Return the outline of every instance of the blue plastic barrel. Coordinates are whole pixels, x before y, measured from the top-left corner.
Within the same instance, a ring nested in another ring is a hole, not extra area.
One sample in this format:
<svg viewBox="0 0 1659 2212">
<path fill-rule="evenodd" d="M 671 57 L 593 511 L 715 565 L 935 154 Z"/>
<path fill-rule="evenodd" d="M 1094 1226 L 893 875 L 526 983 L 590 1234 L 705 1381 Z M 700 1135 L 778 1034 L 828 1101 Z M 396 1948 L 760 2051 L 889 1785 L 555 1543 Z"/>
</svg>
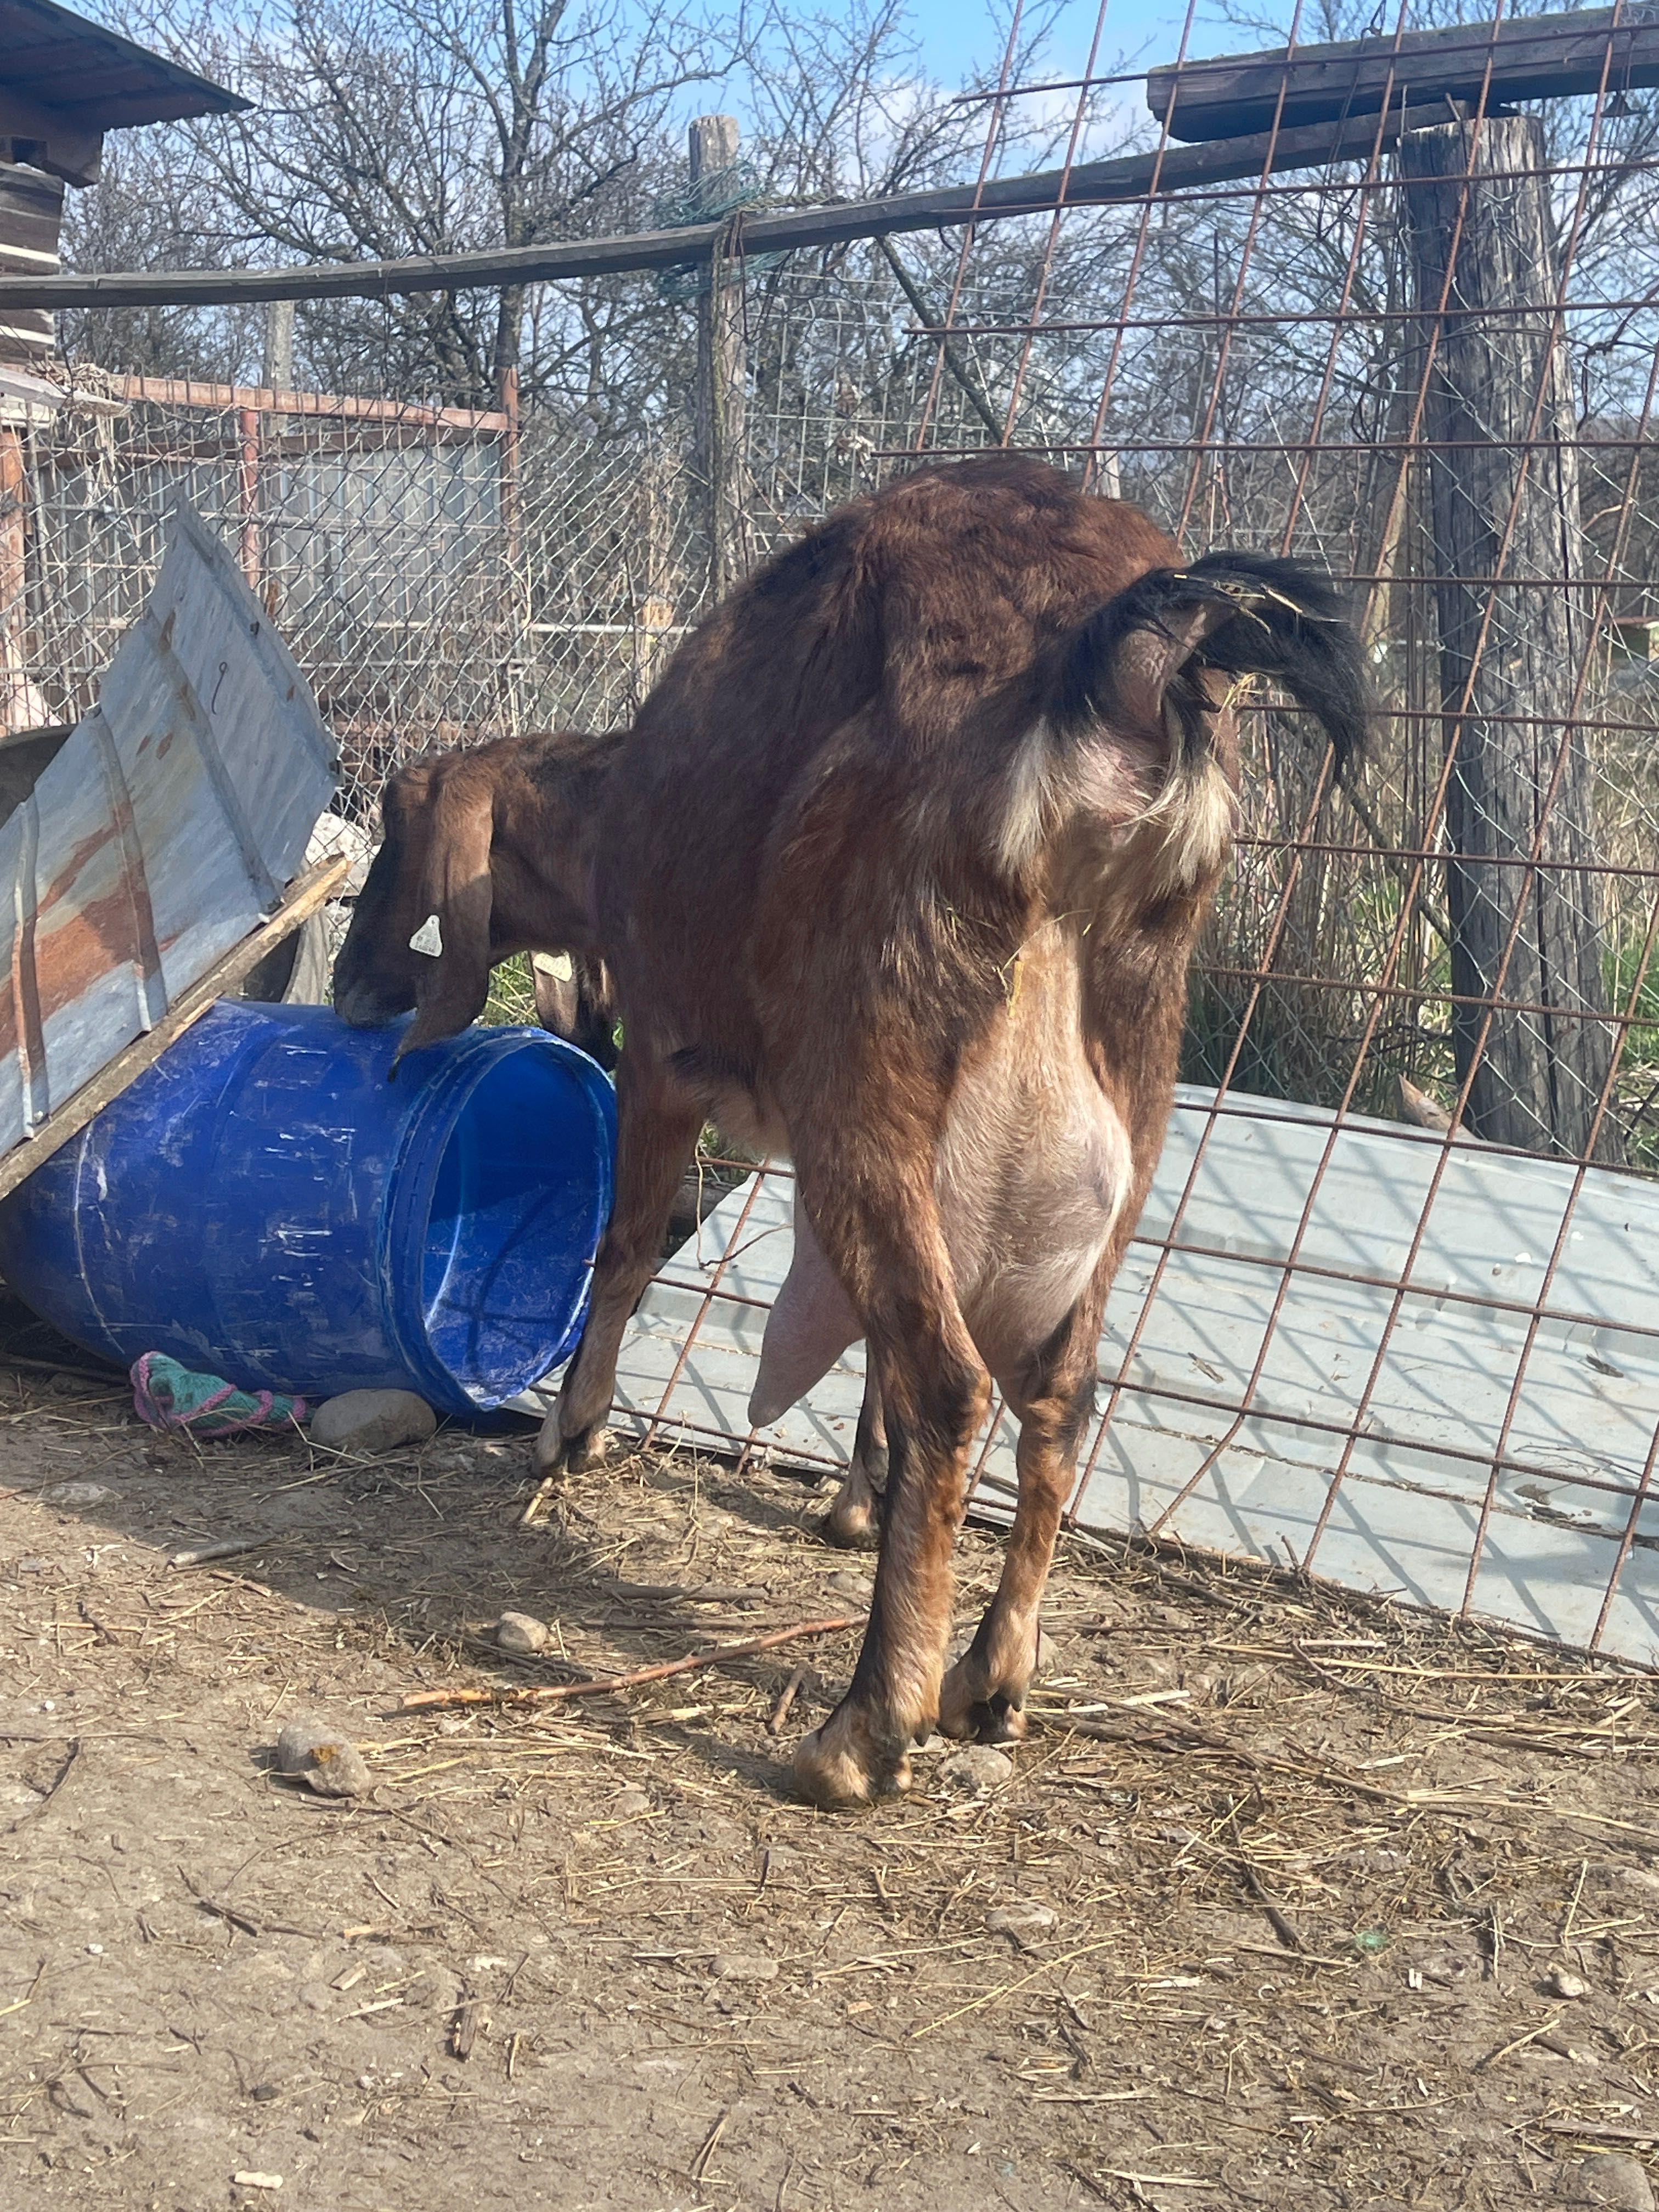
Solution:
<svg viewBox="0 0 1659 2212">
<path fill-rule="evenodd" d="M 544 1376 L 575 1346 L 585 1318 L 593 1261 L 611 1203 L 616 1110 L 609 1081 L 583 1053 L 536 1028 L 479 1028 L 411 1055 L 386 1079 L 401 1028 L 352 1030 L 329 1009 L 222 1000 L 83 1132 L 0 1204 L 0 1276 L 39 1313 L 72 1340 L 125 1364 L 152 1349 L 238 1384 L 320 1397 L 359 1386 L 410 1388 L 452 1415 L 486 1413 Z"/>
</svg>

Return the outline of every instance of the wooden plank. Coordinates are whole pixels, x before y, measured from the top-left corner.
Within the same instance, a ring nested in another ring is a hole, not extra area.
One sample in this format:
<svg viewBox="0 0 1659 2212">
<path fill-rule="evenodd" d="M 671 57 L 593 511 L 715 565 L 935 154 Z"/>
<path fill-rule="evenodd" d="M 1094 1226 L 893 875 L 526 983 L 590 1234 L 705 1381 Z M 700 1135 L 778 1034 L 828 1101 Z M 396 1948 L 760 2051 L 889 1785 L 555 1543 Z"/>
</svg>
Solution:
<svg viewBox="0 0 1659 2212">
<path fill-rule="evenodd" d="M 155 1028 L 128 1046 L 33 1134 L 0 1159 L 0 1199 L 9 1194 L 159 1060 L 180 1036 L 343 885 L 351 865 L 349 854 L 338 854 L 319 861 L 296 878 L 279 907 L 266 921 L 218 960 L 157 1023 Z"/>
<path fill-rule="evenodd" d="M 124 398 L 175 405 L 394 423 L 415 428 L 447 428 L 500 434 L 508 428 L 504 411 L 452 408 L 434 408 L 414 403 L 263 387 L 233 386 L 189 379 L 123 375 L 111 380 Z"/>
<path fill-rule="evenodd" d="M 745 218 L 740 243 L 749 253 L 796 252 L 913 231 L 962 227 L 1067 208 L 1119 204 L 1334 162 L 1361 162 L 1393 146 L 1401 129 L 1444 119 L 1443 101 L 1433 106 L 1107 160 L 991 182 Z M 724 224 L 713 223 L 591 240 L 366 263 L 311 264 L 246 271 L 213 270 L 0 278 L 0 308 L 227 304 L 289 298 L 402 296 L 472 285 L 514 285 L 673 267 L 706 258 L 723 234 Z"/>
<path fill-rule="evenodd" d="M 1277 117 L 1282 127 L 1300 127 L 1377 112 L 1387 105 L 1450 100 L 1498 102 L 1596 92 L 1606 79 L 1609 91 L 1659 84 L 1659 24 L 1635 11 L 1607 9 L 1410 32 L 1404 34 L 1220 58 L 1155 69 L 1146 77 L 1147 106 L 1179 140 L 1208 141 L 1269 129 Z"/>
</svg>

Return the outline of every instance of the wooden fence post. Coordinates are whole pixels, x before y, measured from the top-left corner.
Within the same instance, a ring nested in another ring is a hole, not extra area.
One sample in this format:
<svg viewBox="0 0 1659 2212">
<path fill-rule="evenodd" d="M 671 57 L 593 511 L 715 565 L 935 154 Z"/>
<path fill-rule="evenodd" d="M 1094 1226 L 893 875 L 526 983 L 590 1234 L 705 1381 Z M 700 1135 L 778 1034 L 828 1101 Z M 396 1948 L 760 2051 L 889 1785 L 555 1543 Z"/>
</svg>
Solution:
<svg viewBox="0 0 1659 2212">
<path fill-rule="evenodd" d="M 240 526 L 240 554 L 242 574 L 251 590 L 258 595 L 262 572 L 259 523 L 260 424 L 258 410 L 247 405 L 238 410 L 238 479 Z"/>
<path fill-rule="evenodd" d="M 732 588 L 748 566 L 745 501 L 745 411 L 747 371 L 742 277 L 728 282 L 729 264 L 717 252 L 709 263 L 709 282 L 699 299 L 695 409 L 694 466 L 706 501 L 709 596 L 715 604 Z M 695 118 L 689 128 L 689 171 L 692 190 L 738 161 L 740 129 L 733 118 L 715 114 Z"/>
<path fill-rule="evenodd" d="M 27 479 L 21 434 L 11 426 L 0 427 L 0 679 L 3 680 L 3 703 L 0 707 L 0 730 L 9 732 L 30 727 L 46 718 L 36 711 L 36 696 L 27 673 L 28 614 L 27 596 Z"/>
<path fill-rule="evenodd" d="M 1400 143 L 1419 310 L 1434 356 L 1425 405 L 1442 702 L 1452 764 L 1446 803 L 1454 1046 L 1460 1083 L 1472 1076 L 1466 1121 L 1492 1141 L 1583 1158 L 1612 1054 L 1595 857 L 1592 767 L 1573 713 L 1589 642 L 1582 573 L 1576 412 L 1559 307 L 1560 270 L 1540 124 L 1534 117 L 1491 115 L 1407 132 Z M 1595 1148 L 1597 1158 L 1618 1157 L 1610 1121 Z M 1492 997 L 1500 1001 L 1475 1058 Z"/>
</svg>

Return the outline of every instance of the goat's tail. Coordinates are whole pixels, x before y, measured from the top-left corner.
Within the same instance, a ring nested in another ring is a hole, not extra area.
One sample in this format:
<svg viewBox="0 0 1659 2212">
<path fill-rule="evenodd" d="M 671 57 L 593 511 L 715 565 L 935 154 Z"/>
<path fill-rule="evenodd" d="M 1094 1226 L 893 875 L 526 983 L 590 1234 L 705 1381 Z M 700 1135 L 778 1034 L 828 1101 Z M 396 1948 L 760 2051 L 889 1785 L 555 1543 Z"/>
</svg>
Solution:
<svg viewBox="0 0 1659 2212">
<path fill-rule="evenodd" d="M 1153 742 L 1165 755 L 1164 785 L 1137 819 L 1163 827 L 1168 882 L 1191 884 L 1224 857 L 1232 825 L 1233 797 L 1212 749 L 1217 702 L 1205 672 L 1232 677 L 1262 676 L 1281 686 L 1320 721 L 1332 746 L 1338 775 L 1347 775 L 1363 754 L 1371 707 L 1359 641 L 1329 580 L 1291 559 L 1218 551 L 1180 569 L 1153 569 L 1097 611 L 1075 634 L 1061 661 L 1036 744 L 1052 769 L 1090 735 L 1107 732 Z M 1014 810 L 1031 827 L 1032 809 L 1018 802 Z"/>
</svg>

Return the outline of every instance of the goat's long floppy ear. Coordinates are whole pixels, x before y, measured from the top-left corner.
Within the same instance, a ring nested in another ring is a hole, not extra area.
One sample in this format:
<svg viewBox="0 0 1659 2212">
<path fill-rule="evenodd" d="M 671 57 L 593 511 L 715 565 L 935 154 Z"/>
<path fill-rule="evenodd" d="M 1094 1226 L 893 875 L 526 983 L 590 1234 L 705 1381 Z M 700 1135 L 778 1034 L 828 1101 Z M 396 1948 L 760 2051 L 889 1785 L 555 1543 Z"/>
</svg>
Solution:
<svg viewBox="0 0 1659 2212">
<path fill-rule="evenodd" d="M 402 1040 L 393 1066 L 407 1054 L 465 1029 L 482 1011 L 488 997 L 493 890 L 489 866 L 494 823 L 494 791 L 487 777 L 463 771 L 443 777 L 433 795 L 422 878 L 422 905 L 425 917 L 410 939 L 411 949 L 422 955 L 416 986 L 416 1017 Z"/>
</svg>

